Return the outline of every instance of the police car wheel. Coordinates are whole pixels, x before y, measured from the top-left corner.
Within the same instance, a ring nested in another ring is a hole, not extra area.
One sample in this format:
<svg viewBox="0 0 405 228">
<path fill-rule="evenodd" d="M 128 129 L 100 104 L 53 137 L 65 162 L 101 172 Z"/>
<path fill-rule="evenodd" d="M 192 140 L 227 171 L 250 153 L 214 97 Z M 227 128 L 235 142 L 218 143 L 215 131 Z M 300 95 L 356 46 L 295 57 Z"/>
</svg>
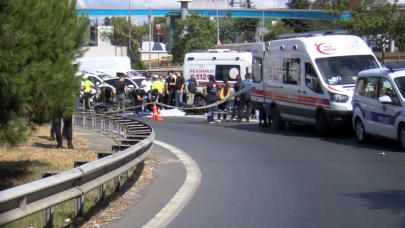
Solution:
<svg viewBox="0 0 405 228">
<path fill-rule="evenodd" d="M 358 142 L 363 143 L 367 140 L 368 136 L 366 132 L 363 124 L 361 120 L 357 120 L 355 124 L 355 132 L 356 138 Z"/>
<path fill-rule="evenodd" d="M 283 128 L 284 126 L 284 121 L 283 121 L 279 112 L 277 108 L 275 107 L 273 107 L 270 112 L 271 126 L 272 129 L 275 130 L 279 130 Z"/>
<path fill-rule="evenodd" d="M 403 125 L 401 125 L 398 131 L 399 140 L 401 145 L 404 150 L 405 148 L 405 126 Z"/>
</svg>

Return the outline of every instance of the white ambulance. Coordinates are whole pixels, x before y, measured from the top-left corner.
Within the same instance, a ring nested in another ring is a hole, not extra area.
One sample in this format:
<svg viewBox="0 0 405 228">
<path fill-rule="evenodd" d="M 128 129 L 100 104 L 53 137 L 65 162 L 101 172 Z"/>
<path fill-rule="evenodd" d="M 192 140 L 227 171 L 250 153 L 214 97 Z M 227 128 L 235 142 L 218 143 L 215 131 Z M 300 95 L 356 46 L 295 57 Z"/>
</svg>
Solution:
<svg viewBox="0 0 405 228">
<path fill-rule="evenodd" d="M 227 78 L 232 87 L 236 80 L 237 75 L 241 75 L 242 81 L 245 77 L 245 74 L 251 72 L 252 60 L 252 52 L 241 52 L 231 51 L 228 49 L 209 49 L 205 52 L 192 52 L 186 54 L 184 59 L 183 74 L 186 81 L 193 75 L 195 76 L 199 84 L 195 98 L 195 105 L 202 105 L 205 103 L 205 99 L 203 95 L 203 89 L 208 82 L 208 75 L 214 75 L 217 82 L 220 84 Z"/>
<path fill-rule="evenodd" d="M 363 40 L 356 36 L 346 35 L 309 34 L 305 36 L 272 41 L 257 45 L 253 49 L 253 84 L 252 99 L 257 107 L 264 107 L 265 112 L 271 122 L 272 129 L 281 129 L 286 121 L 315 125 L 318 132 L 322 134 L 328 133 L 328 129 L 344 125 L 349 126 L 351 122 L 352 108 L 351 102 L 357 75 L 360 71 L 372 68 L 381 67 L 375 56 Z"/>
</svg>

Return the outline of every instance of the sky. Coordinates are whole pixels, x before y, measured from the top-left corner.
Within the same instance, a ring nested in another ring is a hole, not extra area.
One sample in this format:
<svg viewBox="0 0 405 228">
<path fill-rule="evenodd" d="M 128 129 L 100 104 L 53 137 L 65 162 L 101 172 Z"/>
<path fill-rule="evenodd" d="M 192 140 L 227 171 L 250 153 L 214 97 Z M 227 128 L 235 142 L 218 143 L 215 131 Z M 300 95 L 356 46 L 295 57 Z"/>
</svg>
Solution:
<svg viewBox="0 0 405 228">
<path fill-rule="evenodd" d="M 129 0 L 77 0 L 77 7 L 85 9 L 128 9 L 129 5 Z M 176 8 L 176 9 L 180 8 L 180 3 L 176 0 L 131 0 L 131 9 L 147 9 L 149 6 L 154 9 L 163 8 Z M 254 4 L 255 4 L 256 8 L 271 8 L 275 5 L 284 0 L 253 0 Z M 208 1 L 215 2 L 215 0 L 205 0 Z M 225 0 L 217 0 L 220 1 L 227 1 Z"/>
</svg>

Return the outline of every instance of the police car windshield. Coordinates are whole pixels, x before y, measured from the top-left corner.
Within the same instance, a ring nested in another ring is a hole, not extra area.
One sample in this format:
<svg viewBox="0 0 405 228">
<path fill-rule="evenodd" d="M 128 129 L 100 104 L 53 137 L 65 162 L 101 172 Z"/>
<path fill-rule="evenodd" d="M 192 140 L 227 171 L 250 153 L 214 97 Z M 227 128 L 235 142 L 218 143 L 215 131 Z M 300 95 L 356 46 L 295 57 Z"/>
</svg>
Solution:
<svg viewBox="0 0 405 228">
<path fill-rule="evenodd" d="M 405 76 L 403 77 L 399 77 L 395 79 L 395 82 L 400 91 L 400 92 L 403 98 L 404 97 L 405 99 Z"/>
<path fill-rule="evenodd" d="M 344 56 L 324 58 L 320 58 L 315 60 L 316 63 L 324 79 L 327 84 L 333 85 L 354 84 L 356 80 L 358 73 L 363 70 L 374 68 L 379 68 L 378 64 L 375 59 L 372 55 L 358 55 L 354 56 Z"/>
</svg>

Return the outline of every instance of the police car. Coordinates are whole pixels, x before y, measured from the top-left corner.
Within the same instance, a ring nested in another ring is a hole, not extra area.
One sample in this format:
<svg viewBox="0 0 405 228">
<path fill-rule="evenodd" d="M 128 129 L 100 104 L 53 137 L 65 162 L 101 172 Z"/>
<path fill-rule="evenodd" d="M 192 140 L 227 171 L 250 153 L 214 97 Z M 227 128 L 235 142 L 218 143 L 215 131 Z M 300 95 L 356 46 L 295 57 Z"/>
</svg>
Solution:
<svg viewBox="0 0 405 228">
<path fill-rule="evenodd" d="M 360 72 L 358 76 L 352 102 L 353 108 L 353 124 L 356 137 L 359 142 L 365 142 L 370 135 L 379 136 L 392 139 L 399 140 L 405 150 L 405 70 L 395 71 L 385 68 L 378 69 L 373 69 Z"/>
</svg>

